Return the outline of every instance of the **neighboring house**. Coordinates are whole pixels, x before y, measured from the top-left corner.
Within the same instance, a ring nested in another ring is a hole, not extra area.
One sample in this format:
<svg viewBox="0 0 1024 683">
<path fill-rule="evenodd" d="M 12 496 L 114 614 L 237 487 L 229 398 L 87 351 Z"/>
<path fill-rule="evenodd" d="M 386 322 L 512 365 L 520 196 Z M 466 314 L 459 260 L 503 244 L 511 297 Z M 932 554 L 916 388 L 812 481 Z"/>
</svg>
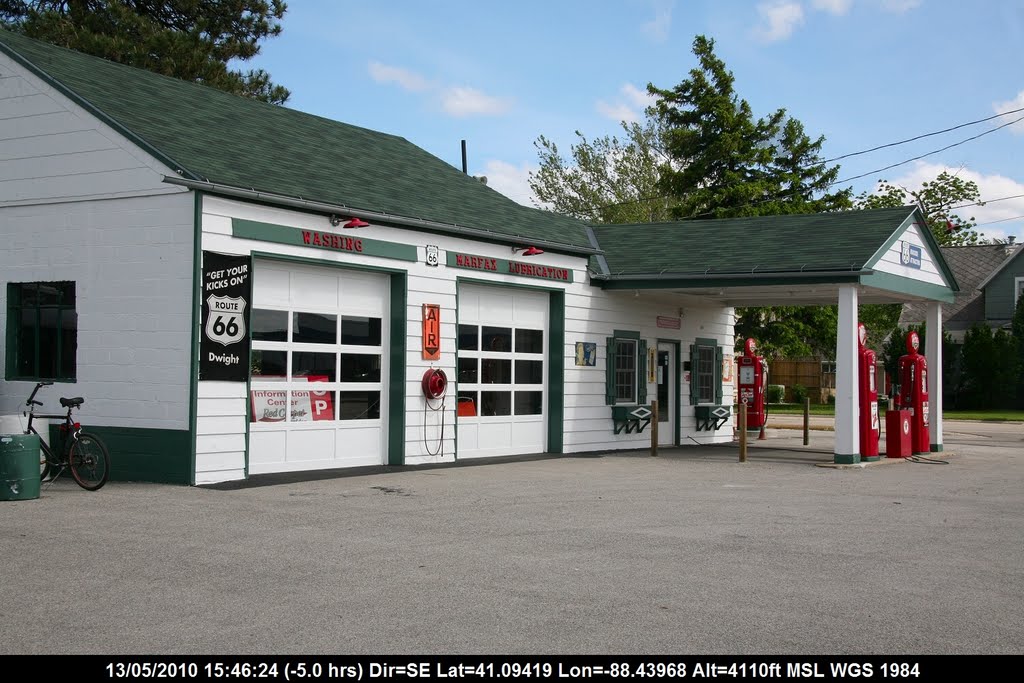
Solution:
<svg viewBox="0 0 1024 683">
<path fill-rule="evenodd" d="M 600 227 L 517 204 L 402 138 L 255 101 L 0 32 L 0 316 L 5 373 L 0 389 L 0 413 L 18 414 L 37 381 L 57 382 L 38 396 L 53 411 L 59 396 L 84 396 L 80 420 L 109 443 L 113 479 L 202 484 L 272 473 L 360 466 L 432 464 L 470 458 L 642 448 L 650 445 L 653 401 L 658 403 L 660 445 L 729 442 L 732 438 L 734 306 L 839 302 L 840 353 L 837 388 L 836 462 L 859 460 L 853 382 L 857 302 L 952 301 L 957 285 L 914 207 L 828 214 Z M 931 444 L 941 449 L 941 424 L 935 421 Z"/>
<path fill-rule="evenodd" d="M 1024 250 L 1011 242 L 1010 244 L 993 244 L 947 247 L 940 247 L 943 257 L 953 273 L 960 287 L 953 303 L 943 305 L 943 326 L 956 344 L 962 344 L 966 331 L 976 324 L 983 324 L 995 329 L 1009 326 L 1016 300 L 1024 289 L 1024 258 L 1020 258 Z M 914 302 L 904 304 L 899 321 L 901 328 L 923 324 L 925 317 L 925 304 Z"/>
</svg>

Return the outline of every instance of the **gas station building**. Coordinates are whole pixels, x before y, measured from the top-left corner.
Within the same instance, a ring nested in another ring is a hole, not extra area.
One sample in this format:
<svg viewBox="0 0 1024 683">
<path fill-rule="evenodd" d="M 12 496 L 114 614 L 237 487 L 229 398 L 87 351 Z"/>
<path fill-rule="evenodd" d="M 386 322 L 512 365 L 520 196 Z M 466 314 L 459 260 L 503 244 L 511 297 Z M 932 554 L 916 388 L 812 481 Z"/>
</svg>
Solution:
<svg viewBox="0 0 1024 683">
<path fill-rule="evenodd" d="M 857 310 L 859 303 L 927 303 L 929 385 L 941 387 L 941 307 L 958 289 L 919 211 L 911 207 L 840 213 L 628 225 L 594 225 L 517 204 L 404 139 L 118 65 L 0 30 L 0 218 L 5 376 L 0 388 L 0 413 L 18 413 L 37 380 L 57 382 L 37 397 L 54 404 L 61 394 L 86 397 L 80 418 L 110 446 L 113 478 L 195 484 L 244 479 L 257 474 L 378 465 L 417 465 L 487 457 L 635 449 L 650 445 L 651 404 L 657 400 L 660 445 L 731 442 L 735 423 L 735 306 L 839 304 L 835 462 L 858 462 Z M 930 449 L 942 450 L 941 390 L 930 392 Z"/>
</svg>

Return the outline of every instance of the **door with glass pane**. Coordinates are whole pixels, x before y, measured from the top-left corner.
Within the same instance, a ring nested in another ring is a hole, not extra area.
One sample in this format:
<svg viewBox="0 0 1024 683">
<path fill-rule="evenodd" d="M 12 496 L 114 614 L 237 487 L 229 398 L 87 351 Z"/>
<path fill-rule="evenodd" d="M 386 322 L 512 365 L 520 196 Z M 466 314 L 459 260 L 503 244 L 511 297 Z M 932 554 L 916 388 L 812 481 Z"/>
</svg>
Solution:
<svg viewBox="0 0 1024 683">
<path fill-rule="evenodd" d="M 546 293 L 525 289 L 463 285 L 459 286 L 457 390 L 458 457 L 478 457 L 540 453 L 546 451 L 547 377 L 547 345 L 549 297 Z"/>
<path fill-rule="evenodd" d="M 677 438 L 678 392 L 677 347 L 676 342 L 658 342 L 657 349 L 656 374 L 659 421 L 658 445 L 675 445 Z"/>
<path fill-rule="evenodd" d="M 388 353 L 387 276 L 360 272 L 256 262 L 253 275 L 252 348 L 250 367 L 250 423 L 249 468 L 250 474 L 375 464 L 384 463 L 387 377 L 385 359 Z"/>
</svg>

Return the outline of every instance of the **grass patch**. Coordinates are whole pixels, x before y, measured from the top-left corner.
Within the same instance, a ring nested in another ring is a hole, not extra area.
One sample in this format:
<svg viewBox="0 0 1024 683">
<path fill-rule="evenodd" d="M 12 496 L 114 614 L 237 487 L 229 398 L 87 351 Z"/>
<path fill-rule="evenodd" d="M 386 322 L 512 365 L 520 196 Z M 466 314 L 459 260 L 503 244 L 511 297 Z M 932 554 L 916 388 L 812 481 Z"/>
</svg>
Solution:
<svg viewBox="0 0 1024 683">
<path fill-rule="evenodd" d="M 944 411 L 943 416 L 944 420 L 962 420 L 1024 422 L 1024 410 L 1005 410 L 971 411 L 953 410 Z M 788 415 L 803 416 L 803 404 L 768 404 L 768 415 Z M 834 416 L 834 405 L 828 404 L 811 404 L 809 414 L 817 416 Z M 883 403 L 880 407 L 880 414 L 884 414 L 886 407 Z"/>
</svg>

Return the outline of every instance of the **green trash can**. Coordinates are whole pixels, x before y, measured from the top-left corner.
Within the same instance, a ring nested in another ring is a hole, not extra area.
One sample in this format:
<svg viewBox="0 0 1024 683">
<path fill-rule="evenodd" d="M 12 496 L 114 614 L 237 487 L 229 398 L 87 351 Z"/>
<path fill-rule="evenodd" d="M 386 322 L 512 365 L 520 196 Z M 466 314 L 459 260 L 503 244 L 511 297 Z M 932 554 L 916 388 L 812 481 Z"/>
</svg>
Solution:
<svg viewBox="0 0 1024 683">
<path fill-rule="evenodd" d="M 40 495 L 40 450 L 39 437 L 34 434 L 0 434 L 0 501 L 37 499 Z"/>
</svg>

